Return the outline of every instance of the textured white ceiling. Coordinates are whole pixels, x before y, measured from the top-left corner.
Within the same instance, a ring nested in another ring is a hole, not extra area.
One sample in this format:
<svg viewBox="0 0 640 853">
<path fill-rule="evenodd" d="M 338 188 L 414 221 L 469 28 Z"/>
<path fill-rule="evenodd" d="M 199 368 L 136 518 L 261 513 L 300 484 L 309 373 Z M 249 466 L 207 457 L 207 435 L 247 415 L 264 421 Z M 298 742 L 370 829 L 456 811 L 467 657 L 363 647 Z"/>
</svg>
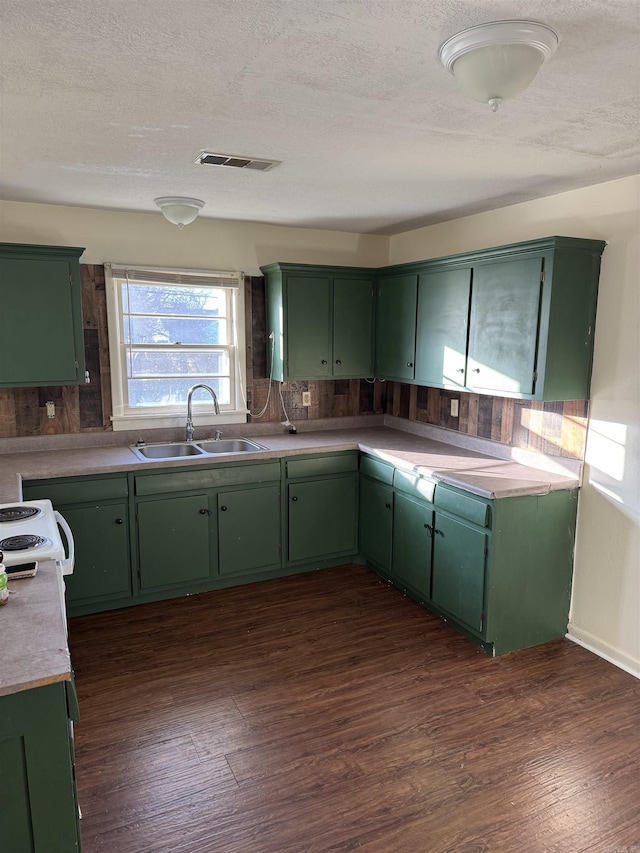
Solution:
<svg viewBox="0 0 640 853">
<path fill-rule="evenodd" d="M 0 0 L 0 187 L 4 199 L 144 211 L 155 210 L 154 197 L 173 194 L 195 196 L 206 201 L 201 216 L 353 231 L 391 234 L 422 225 L 640 172 L 640 0 L 427 0 Z M 487 21 L 523 17 L 547 23 L 559 32 L 561 46 L 527 91 L 497 112 L 463 97 L 436 58 L 440 42 L 462 28 Z M 280 160 L 282 164 L 265 173 L 193 165 L 201 149 Z"/>
</svg>

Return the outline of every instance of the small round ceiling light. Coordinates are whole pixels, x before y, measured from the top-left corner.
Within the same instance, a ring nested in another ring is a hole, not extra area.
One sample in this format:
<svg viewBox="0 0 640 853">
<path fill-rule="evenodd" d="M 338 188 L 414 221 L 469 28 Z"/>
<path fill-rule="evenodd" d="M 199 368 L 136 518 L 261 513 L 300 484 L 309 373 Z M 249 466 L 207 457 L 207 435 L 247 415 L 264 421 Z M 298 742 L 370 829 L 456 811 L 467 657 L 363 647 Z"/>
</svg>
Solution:
<svg viewBox="0 0 640 853">
<path fill-rule="evenodd" d="M 488 104 L 495 113 L 503 101 L 518 95 L 530 85 L 543 63 L 555 53 L 559 42 L 557 33 L 547 25 L 524 20 L 510 20 L 481 24 L 462 31 L 449 38 L 439 47 L 439 58 L 444 67 L 453 74 L 462 92 L 474 100 Z"/>
<path fill-rule="evenodd" d="M 153 199 L 167 220 L 181 229 L 195 220 L 199 212 L 204 205 L 204 201 L 198 199 L 185 197 L 160 197 Z"/>
</svg>

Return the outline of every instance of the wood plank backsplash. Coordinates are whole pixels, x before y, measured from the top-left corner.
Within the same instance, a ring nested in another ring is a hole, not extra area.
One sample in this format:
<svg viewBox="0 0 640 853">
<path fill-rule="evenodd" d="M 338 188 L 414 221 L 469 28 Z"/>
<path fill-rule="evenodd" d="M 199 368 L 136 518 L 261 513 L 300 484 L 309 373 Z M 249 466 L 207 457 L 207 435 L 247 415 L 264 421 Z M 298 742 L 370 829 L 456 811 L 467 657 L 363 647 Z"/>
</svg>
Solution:
<svg viewBox="0 0 640 853">
<path fill-rule="evenodd" d="M 587 401 L 568 401 L 540 403 L 427 388 L 394 382 L 342 380 L 287 382 L 281 388 L 284 406 L 291 421 L 385 413 L 548 454 L 584 458 L 586 438 Z M 0 389 L 0 438 L 49 434 L 110 431 L 111 398 L 104 272 L 102 265 L 80 265 L 81 273 L 86 361 L 92 382 L 84 386 Z M 247 400 L 250 411 L 257 414 L 266 406 L 262 421 L 279 422 L 284 420 L 279 385 L 274 383 L 267 403 L 269 380 L 267 375 L 264 279 L 246 277 L 245 288 L 247 354 Z M 56 418 L 47 419 L 46 401 L 53 401 L 56 406 Z M 312 406 L 302 407 L 302 391 L 311 391 Z M 452 398 L 459 400 L 459 416 L 454 418 L 450 415 Z"/>
</svg>

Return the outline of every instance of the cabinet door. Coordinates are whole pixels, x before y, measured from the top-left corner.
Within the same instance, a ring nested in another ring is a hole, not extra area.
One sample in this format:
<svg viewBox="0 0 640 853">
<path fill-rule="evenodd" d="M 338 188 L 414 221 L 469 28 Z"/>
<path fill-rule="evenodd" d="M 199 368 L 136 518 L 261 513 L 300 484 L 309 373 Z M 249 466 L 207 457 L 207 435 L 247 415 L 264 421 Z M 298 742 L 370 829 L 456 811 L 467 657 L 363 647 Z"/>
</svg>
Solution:
<svg viewBox="0 0 640 853">
<path fill-rule="evenodd" d="M 289 555 L 289 562 L 309 560 L 341 554 L 352 554 L 356 552 L 356 536 L 357 479 L 354 475 L 288 485 Z"/>
<path fill-rule="evenodd" d="M 137 508 L 139 548 L 139 568 L 140 588 L 142 592 L 173 586 L 179 587 L 195 581 L 203 581 L 210 577 L 209 522 L 208 496 L 202 495 L 175 497 L 138 503 Z"/>
<path fill-rule="evenodd" d="M 67 604 L 72 605 L 97 600 L 120 599 L 131 595 L 131 577 L 129 559 L 128 511 L 126 502 L 111 505 L 74 508 L 62 508 L 62 513 L 72 529 L 76 549 L 74 573 L 65 578 Z"/>
<path fill-rule="evenodd" d="M 3 789 L 2 825 L 0 848 L 4 853 L 72 853 L 79 850 L 75 788 L 69 736 L 69 725 L 64 681 L 0 697 L 0 777 Z"/>
<path fill-rule="evenodd" d="M 76 326 L 81 320 L 73 313 L 79 314 L 79 294 L 73 294 L 69 262 L 62 259 L 34 259 L 0 258 L 0 339 L 3 356 L 0 360 L 0 384 L 14 386 L 77 383 L 79 367 L 76 359 L 84 359 L 84 353 L 78 355 L 75 342 Z M 79 289 L 79 281 L 74 286 Z"/>
<path fill-rule="evenodd" d="M 484 614 L 483 609 L 486 550 L 486 534 L 467 525 L 436 512 L 434 534 L 432 596 L 433 602 L 477 632 L 483 631 Z"/>
<path fill-rule="evenodd" d="M 285 298 L 287 316 L 286 333 L 286 376 L 292 379 L 331 378 L 331 323 L 330 278 L 323 277 L 288 275 L 286 279 Z"/>
<path fill-rule="evenodd" d="M 420 275 L 418 294 L 418 311 L 416 341 L 416 380 L 426 385 L 448 388 L 465 387 L 468 321 L 471 280 L 471 270 L 467 268 L 430 273 Z"/>
<path fill-rule="evenodd" d="M 275 485 L 262 488 L 252 488 L 217 494 L 218 522 L 219 568 L 220 575 L 238 575 L 263 569 L 278 567 L 281 559 L 280 544 L 281 515 L 280 510 L 280 485 Z"/>
<path fill-rule="evenodd" d="M 380 278 L 378 282 L 376 310 L 376 350 L 375 373 L 377 377 L 402 380 L 412 380 L 414 376 L 416 318 L 418 275 L 402 275 Z"/>
<path fill-rule="evenodd" d="M 391 486 L 362 477 L 360 483 L 359 526 L 359 550 L 363 555 L 386 571 L 390 571 L 391 567 L 393 508 L 393 491 Z"/>
<path fill-rule="evenodd" d="M 483 265 L 474 268 L 470 323 L 467 374 L 467 387 L 479 392 L 532 394 L 534 389 L 534 374 L 536 361 L 541 291 L 542 260 L 538 257 Z"/>
<path fill-rule="evenodd" d="M 433 534 L 433 509 L 431 505 L 410 498 L 398 492 L 395 494 L 393 527 L 394 531 L 392 573 L 401 585 L 405 584 L 428 599 L 431 595 L 432 540 Z"/>
<path fill-rule="evenodd" d="M 373 327 L 374 289 L 373 280 L 347 279 L 336 278 L 333 282 L 333 375 L 340 377 L 369 377 L 373 375 Z"/>
</svg>

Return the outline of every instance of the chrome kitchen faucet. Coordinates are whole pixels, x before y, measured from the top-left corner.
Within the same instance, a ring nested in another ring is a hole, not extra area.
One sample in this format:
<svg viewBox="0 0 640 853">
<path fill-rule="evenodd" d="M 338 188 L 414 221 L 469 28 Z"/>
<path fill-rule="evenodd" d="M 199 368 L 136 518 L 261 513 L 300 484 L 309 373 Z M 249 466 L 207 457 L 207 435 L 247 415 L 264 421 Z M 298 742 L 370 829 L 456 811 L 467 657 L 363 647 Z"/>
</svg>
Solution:
<svg viewBox="0 0 640 853">
<path fill-rule="evenodd" d="M 199 389 L 203 389 L 209 392 L 212 397 L 215 415 L 219 415 L 220 413 L 219 405 L 217 396 L 215 392 L 209 385 L 203 384 L 197 384 L 188 389 L 187 400 L 186 441 L 192 441 L 194 437 L 194 429 L 192 417 L 192 396 L 195 390 Z M 218 437 L 217 432 L 215 437 Z"/>
</svg>

